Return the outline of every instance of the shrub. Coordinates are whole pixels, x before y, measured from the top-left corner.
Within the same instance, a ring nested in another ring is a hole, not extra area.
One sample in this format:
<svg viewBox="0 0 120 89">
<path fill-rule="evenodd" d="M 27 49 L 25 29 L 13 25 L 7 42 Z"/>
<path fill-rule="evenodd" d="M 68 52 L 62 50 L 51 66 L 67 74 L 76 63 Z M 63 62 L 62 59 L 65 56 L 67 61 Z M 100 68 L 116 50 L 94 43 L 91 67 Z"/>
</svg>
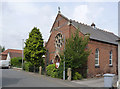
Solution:
<svg viewBox="0 0 120 89">
<path fill-rule="evenodd" d="M 75 74 L 73 78 L 73 80 L 81 80 L 82 79 L 82 75 L 77 72 L 75 72 Z"/>
<path fill-rule="evenodd" d="M 46 69 L 47 75 L 53 77 L 54 78 L 58 77 L 58 73 L 56 67 L 55 69 L 55 64 L 51 64 L 47 66 Z"/>
<path fill-rule="evenodd" d="M 64 63 L 64 59 L 62 58 L 61 57 L 60 65 L 58 69 L 58 78 L 62 79 L 63 77 L 63 72 L 64 66 L 63 68 Z M 67 71 L 65 71 L 66 73 L 65 77 L 67 78 Z M 66 67 L 65 66 L 65 68 L 66 68 Z"/>
<path fill-rule="evenodd" d="M 20 57 L 15 57 L 11 59 L 11 66 L 16 67 L 21 67 L 22 65 L 22 58 Z"/>
<path fill-rule="evenodd" d="M 28 71 L 33 72 L 33 64 L 29 62 L 25 62 L 23 67 L 25 71 Z"/>
</svg>

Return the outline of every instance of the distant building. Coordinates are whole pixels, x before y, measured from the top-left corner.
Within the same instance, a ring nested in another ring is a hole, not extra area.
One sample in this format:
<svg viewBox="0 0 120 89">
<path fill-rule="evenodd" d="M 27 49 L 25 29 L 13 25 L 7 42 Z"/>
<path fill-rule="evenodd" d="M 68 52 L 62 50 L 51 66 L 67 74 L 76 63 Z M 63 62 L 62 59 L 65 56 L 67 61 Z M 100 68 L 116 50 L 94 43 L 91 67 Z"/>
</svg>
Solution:
<svg viewBox="0 0 120 89">
<path fill-rule="evenodd" d="M 75 29 L 79 29 L 79 36 L 81 36 L 83 37 L 87 35 L 90 35 L 90 40 L 88 44 L 88 47 L 91 51 L 91 53 L 88 58 L 87 67 L 87 76 L 89 77 L 93 77 L 99 75 L 101 75 L 105 73 L 112 73 L 117 74 L 117 70 L 118 56 L 118 43 L 115 41 L 119 38 L 116 35 L 110 32 L 105 31 L 97 28 L 93 22 L 91 25 L 91 26 L 81 23 L 74 21 L 76 20 L 71 20 L 66 17 L 59 12 L 58 12 L 57 16 L 54 22 L 50 32 L 51 32 L 50 36 L 47 43 L 46 44 L 47 54 L 46 58 L 49 63 L 53 63 L 60 62 L 61 59 L 60 58 L 59 54 L 64 48 L 64 44 L 63 40 L 64 38 L 67 39 L 71 37 L 71 33 L 72 34 L 77 30 Z"/>
<path fill-rule="evenodd" d="M 0 60 L 10 60 L 11 58 L 18 57 L 22 57 L 22 50 L 10 49 L 8 49 L 6 50 L 0 54 Z"/>
</svg>

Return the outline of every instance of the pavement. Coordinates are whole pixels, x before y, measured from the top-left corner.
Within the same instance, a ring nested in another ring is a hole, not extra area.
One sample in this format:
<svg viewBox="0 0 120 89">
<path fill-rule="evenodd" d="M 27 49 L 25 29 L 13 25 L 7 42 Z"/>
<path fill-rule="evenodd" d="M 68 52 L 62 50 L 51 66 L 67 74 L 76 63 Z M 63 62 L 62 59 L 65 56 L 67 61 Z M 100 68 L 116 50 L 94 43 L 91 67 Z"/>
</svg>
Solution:
<svg viewBox="0 0 120 89">
<path fill-rule="evenodd" d="M 70 81 L 78 84 L 83 84 L 89 87 L 104 87 L 104 78 L 90 78 L 90 79 L 76 80 Z"/>
<path fill-rule="evenodd" d="M 92 87 L 104 87 L 104 77 L 100 77 L 102 78 L 91 78 L 80 80 L 74 80 L 70 82 L 72 82 L 80 84 L 84 84 L 85 86 Z M 118 76 L 116 75 L 113 79 L 113 87 L 117 87 L 117 82 Z"/>
</svg>

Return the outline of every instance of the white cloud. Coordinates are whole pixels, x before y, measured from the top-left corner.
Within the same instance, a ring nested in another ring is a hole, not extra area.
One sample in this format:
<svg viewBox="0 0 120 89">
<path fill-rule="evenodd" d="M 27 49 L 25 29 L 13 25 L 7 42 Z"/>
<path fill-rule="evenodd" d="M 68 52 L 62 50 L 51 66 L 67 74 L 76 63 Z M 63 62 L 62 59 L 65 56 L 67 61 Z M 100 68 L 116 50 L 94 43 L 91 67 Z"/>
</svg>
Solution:
<svg viewBox="0 0 120 89">
<path fill-rule="evenodd" d="M 104 8 L 100 7 L 102 8 L 98 8 L 98 10 L 94 11 L 92 11 L 93 15 L 93 19 L 97 19 L 101 14 L 104 14 L 102 13 L 104 10 Z"/>
<path fill-rule="evenodd" d="M 9 2 L 11 3 L 6 3 L 10 11 L 14 13 L 13 14 L 15 13 L 17 15 L 21 15 L 25 14 L 23 15 L 28 14 L 37 14 L 39 10 L 34 4 L 27 2 L 29 3 L 25 2 L 19 2 L 21 3 L 15 2 L 13 3 Z"/>
<path fill-rule="evenodd" d="M 87 22 L 88 20 L 87 13 L 88 15 L 88 6 L 86 5 L 79 5 L 81 6 L 76 6 L 73 13 L 73 19 L 77 19 L 79 21 L 83 22 Z"/>
<path fill-rule="evenodd" d="M 2 3 L 0 3 L 0 45 L 2 44 L 2 40 L 1 42 L 2 38 Z"/>
<path fill-rule="evenodd" d="M 2 0 L 5 2 L 118 2 L 120 0 Z"/>
<path fill-rule="evenodd" d="M 29 33 L 32 29 L 35 26 L 39 28 L 46 42 L 49 37 L 50 33 L 49 33 L 54 21 L 57 14 L 56 12 L 58 12 L 53 8 L 57 8 L 58 2 L 57 5 L 54 3 L 46 3 L 48 4 L 43 3 L 44 5 L 40 4 L 42 3 L 23 2 L 5 2 L 3 8 L 3 27 L 2 25 L 3 33 L 3 45 L 7 48 L 17 48 L 21 49 L 22 45 L 22 42 L 21 42 L 24 37 L 24 39 L 28 38 L 29 34 Z M 105 9 L 104 7 L 91 5 L 87 4 L 83 5 L 80 4 L 79 6 L 77 3 L 77 5 L 73 3 L 71 7 L 70 5 L 71 5 L 70 3 L 68 7 L 67 5 L 69 4 L 65 4 L 64 2 L 63 6 L 61 3 L 61 11 L 63 14 L 63 15 L 67 16 L 67 17 L 86 24 L 90 24 L 93 22 L 99 21 L 97 23 L 97 24 L 101 23 L 102 24 L 103 20 L 104 20 L 108 21 L 106 23 L 110 22 L 109 21 L 109 19 L 104 19 L 107 17 L 102 17 Z M 101 28 L 106 28 L 106 27 L 102 25 Z M 109 25 L 109 27 L 111 26 L 113 25 Z M 0 28 L 1 30 L 1 26 Z"/>
<path fill-rule="evenodd" d="M 51 13 L 53 13 L 53 11 L 51 7 L 51 6 L 48 5 L 40 6 L 39 5 L 35 6 L 34 4 L 28 3 L 11 3 L 11 2 L 4 5 L 7 5 L 3 7 L 6 7 L 2 10 L 4 10 L 3 17 L 3 39 L 4 37 L 3 41 L 3 45 L 5 45 L 7 49 L 8 48 L 21 48 L 21 43 L 22 45 L 21 40 L 23 39 L 27 39 L 29 35 L 29 33 L 32 29 L 34 27 L 38 27 L 43 35 L 43 37 L 47 42 L 47 40 L 49 36 L 50 29 L 53 22 L 53 21 L 52 17 L 55 16 Z"/>
<path fill-rule="evenodd" d="M 94 22 L 99 19 L 99 17 L 103 14 L 104 8 L 102 7 L 95 7 L 93 6 L 91 7 L 87 5 L 78 5 L 80 6 L 76 6 L 73 13 L 73 19 L 74 19 L 80 22 L 87 24 L 92 24 L 90 23 Z"/>
</svg>

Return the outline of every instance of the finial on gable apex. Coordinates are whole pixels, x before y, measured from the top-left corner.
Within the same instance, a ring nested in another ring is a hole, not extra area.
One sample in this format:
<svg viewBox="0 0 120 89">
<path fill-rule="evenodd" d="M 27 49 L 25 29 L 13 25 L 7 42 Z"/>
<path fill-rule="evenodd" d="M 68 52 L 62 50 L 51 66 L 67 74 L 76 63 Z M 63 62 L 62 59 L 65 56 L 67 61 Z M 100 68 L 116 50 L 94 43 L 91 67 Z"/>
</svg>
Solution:
<svg viewBox="0 0 120 89">
<path fill-rule="evenodd" d="M 60 8 L 59 6 L 58 9 L 58 13 L 61 13 Z"/>
</svg>

